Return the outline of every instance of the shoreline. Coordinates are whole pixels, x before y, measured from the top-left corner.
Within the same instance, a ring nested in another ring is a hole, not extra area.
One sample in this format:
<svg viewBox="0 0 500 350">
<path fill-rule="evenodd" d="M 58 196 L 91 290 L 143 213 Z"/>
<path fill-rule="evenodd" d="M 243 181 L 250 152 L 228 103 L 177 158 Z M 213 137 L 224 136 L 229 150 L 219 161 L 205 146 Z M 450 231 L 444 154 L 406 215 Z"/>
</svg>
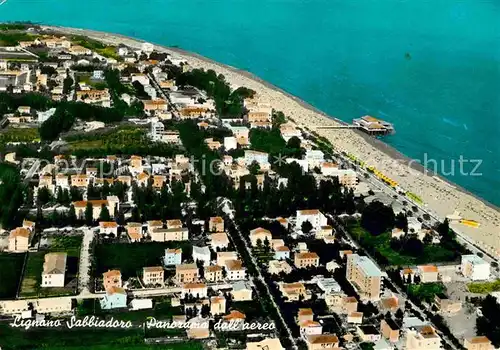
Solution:
<svg viewBox="0 0 500 350">
<path fill-rule="evenodd" d="M 395 148 L 358 130 L 314 130 L 320 135 L 327 138 L 337 151 L 345 151 L 374 166 L 388 176 L 395 179 L 405 190 L 414 193 L 423 199 L 426 208 L 430 209 L 442 218 L 458 209 L 465 219 L 480 221 L 482 227 L 473 229 L 460 224 L 451 224 L 452 227 L 495 255 L 500 255 L 500 208 L 447 179 L 434 173 L 427 174 L 421 164 L 414 162 Z M 256 91 L 258 96 L 278 110 L 281 110 L 298 124 L 304 125 L 312 130 L 311 125 L 338 125 L 347 123 L 331 116 L 297 97 L 247 71 L 214 61 L 199 54 L 174 47 L 169 47 L 153 43 L 156 49 L 184 59 L 194 68 L 213 69 L 222 74 L 233 87 L 246 86 Z M 85 29 L 39 25 L 43 28 L 65 35 L 81 35 L 113 45 L 120 43 L 133 47 L 148 41 L 117 34 Z"/>
</svg>

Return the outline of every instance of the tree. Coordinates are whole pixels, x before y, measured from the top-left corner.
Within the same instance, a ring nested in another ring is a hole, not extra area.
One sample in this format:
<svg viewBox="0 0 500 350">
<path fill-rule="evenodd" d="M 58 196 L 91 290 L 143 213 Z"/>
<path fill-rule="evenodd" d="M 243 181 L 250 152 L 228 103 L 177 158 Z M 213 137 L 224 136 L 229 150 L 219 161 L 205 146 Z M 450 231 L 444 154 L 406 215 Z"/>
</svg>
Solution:
<svg viewBox="0 0 500 350">
<path fill-rule="evenodd" d="M 395 227 L 396 227 L 404 231 L 404 232 L 408 232 L 408 221 L 406 215 L 403 213 L 399 213 L 395 218 Z"/>
<path fill-rule="evenodd" d="M 312 224 L 307 220 L 303 222 L 301 226 L 301 229 L 303 233 L 310 233 L 313 228 Z"/>
<path fill-rule="evenodd" d="M 404 318 L 404 312 L 400 309 L 398 309 L 395 314 L 396 319 L 401 320 Z"/>
<path fill-rule="evenodd" d="M 111 219 L 111 217 L 108 208 L 104 204 L 101 206 L 101 210 L 100 215 L 99 217 L 100 221 L 110 221 Z"/>
<path fill-rule="evenodd" d="M 37 198 L 40 204 L 43 205 L 44 205 L 50 202 L 52 198 L 52 196 L 49 190 L 45 187 L 41 187 L 40 189 L 39 187 L 37 194 Z"/>
<path fill-rule="evenodd" d="M 72 226 L 76 223 L 77 219 L 75 208 L 73 205 L 70 205 L 68 213 L 68 218 L 67 216 L 68 223 Z"/>
<path fill-rule="evenodd" d="M 88 226 L 92 226 L 93 222 L 93 207 L 91 203 L 89 202 L 87 202 L 87 203 L 84 215 L 85 219 L 85 224 Z"/>
<path fill-rule="evenodd" d="M 63 84 L 63 94 L 68 94 L 70 91 L 74 81 L 73 80 L 69 75 L 64 79 Z"/>
<path fill-rule="evenodd" d="M 300 149 L 301 147 L 301 140 L 296 136 L 292 136 L 288 141 L 286 147 L 292 149 Z"/>
<path fill-rule="evenodd" d="M 385 205 L 378 201 L 373 201 L 365 207 L 362 213 L 361 221 L 361 225 L 373 235 L 379 235 L 386 232 L 394 226 L 395 217 L 392 208 Z"/>
</svg>

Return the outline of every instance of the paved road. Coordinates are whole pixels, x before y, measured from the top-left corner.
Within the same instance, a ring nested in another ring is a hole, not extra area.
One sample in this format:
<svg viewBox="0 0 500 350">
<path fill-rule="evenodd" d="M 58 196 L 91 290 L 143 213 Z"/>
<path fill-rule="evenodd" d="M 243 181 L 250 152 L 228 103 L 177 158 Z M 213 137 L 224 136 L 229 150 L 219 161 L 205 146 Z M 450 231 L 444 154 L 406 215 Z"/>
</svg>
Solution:
<svg viewBox="0 0 500 350">
<path fill-rule="evenodd" d="M 90 289 L 88 289 L 90 281 L 90 268 L 91 264 L 90 259 L 90 246 L 94 237 L 94 233 L 92 229 L 84 226 L 83 230 L 84 234 L 83 236 L 80 254 L 80 258 L 78 280 L 78 285 L 80 293 L 88 293 Z"/>
<path fill-rule="evenodd" d="M 230 216 L 232 222 L 238 234 L 240 239 L 244 242 L 245 248 L 252 261 L 255 267 L 257 272 L 257 276 L 252 277 L 259 280 L 265 288 L 268 295 L 269 296 L 274 308 L 276 309 L 281 322 L 285 327 L 288 337 L 292 344 L 292 349 L 298 350 L 297 343 L 295 339 L 292 335 L 292 333 L 284 319 L 282 315 L 281 310 L 275 301 L 274 297 L 269 288 L 267 282 L 262 275 L 260 266 L 255 258 L 252 253 L 252 251 L 247 242 L 243 237 L 240 229 L 232 217 Z"/>
<path fill-rule="evenodd" d="M 330 216 L 332 217 L 335 223 L 337 228 L 339 228 L 347 239 L 349 244 L 355 247 L 360 247 L 357 243 L 351 236 L 341 221 L 334 217 Z M 425 311 L 416 305 L 410 300 L 405 291 L 400 288 L 397 284 L 392 282 L 387 276 L 386 280 L 390 282 L 392 286 L 396 289 L 399 294 L 403 295 L 410 304 L 412 308 L 416 310 L 424 316 L 425 316 Z M 438 327 L 432 322 L 426 318 L 426 321 L 433 325 L 434 328 L 439 331 L 439 333 L 443 341 L 445 341 L 450 345 L 452 349 L 458 350 L 450 339 L 441 332 L 440 332 Z M 365 251 L 365 253 L 375 264 L 382 272 L 383 270 L 376 261 L 369 253 Z"/>
</svg>

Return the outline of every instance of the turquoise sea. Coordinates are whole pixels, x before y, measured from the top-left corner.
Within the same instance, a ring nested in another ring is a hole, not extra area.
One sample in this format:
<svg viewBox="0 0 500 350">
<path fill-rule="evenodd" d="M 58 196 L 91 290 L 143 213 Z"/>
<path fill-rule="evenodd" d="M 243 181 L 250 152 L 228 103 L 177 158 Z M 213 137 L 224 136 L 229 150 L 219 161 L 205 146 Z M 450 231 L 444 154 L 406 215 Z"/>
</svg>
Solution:
<svg viewBox="0 0 500 350">
<path fill-rule="evenodd" d="M 0 8 L 0 21 L 22 20 L 114 32 L 193 51 L 218 61 L 247 70 L 301 98 L 331 115 L 347 121 L 366 114 L 380 117 L 394 123 L 398 133 L 384 140 L 412 159 L 436 159 L 439 172 L 449 173 L 447 178 L 493 203 L 500 204 L 500 0 L 223 0 L 8 0 Z M 460 172 L 459 156 L 467 160 L 483 160 L 475 176 L 460 174 L 470 172 L 474 166 L 469 161 Z"/>
</svg>

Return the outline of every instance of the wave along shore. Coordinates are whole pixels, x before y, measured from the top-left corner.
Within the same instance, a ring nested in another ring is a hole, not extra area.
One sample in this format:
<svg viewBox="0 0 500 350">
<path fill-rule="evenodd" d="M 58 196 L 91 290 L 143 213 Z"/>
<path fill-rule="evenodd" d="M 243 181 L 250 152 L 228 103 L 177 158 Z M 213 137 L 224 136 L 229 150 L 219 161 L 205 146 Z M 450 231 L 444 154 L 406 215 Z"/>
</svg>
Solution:
<svg viewBox="0 0 500 350">
<path fill-rule="evenodd" d="M 353 129 L 314 129 L 318 126 L 333 126 L 345 123 L 329 116 L 307 103 L 248 72 L 213 61 L 200 55 L 179 49 L 155 45 L 156 50 L 169 53 L 186 61 L 194 68 L 211 69 L 225 76 L 226 80 L 234 88 L 244 86 L 256 91 L 260 101 L 269 103 L 274 109 L 282 111 L 298 124 L 315 131 L 320 135 L 328 139 L 338 151 L 343 151 L 372 166 L 398 183 L 400 187 L 420 197 L 429 211 L 443 218 L 457 210 L 464 219 L 480 222 L 480 227 L 476 228 L 468 227 L 461 224 L 450 224 L 456 231 L 468 237 L 475 243 L 495 256 L 500 256 L 500 212 L 497 207 L 477 197 L 454 184 L 436 176 L 424 173 L 423 168 L 393 148 L 379 140 L 367 136 Z M 138 49 L 145 41 L 126 37 L 122 35 L 82 29 L 50 26 L 41 27 L 67 35 L 81 35 L 113 45 L 123 44 Z"/>
</svg>

